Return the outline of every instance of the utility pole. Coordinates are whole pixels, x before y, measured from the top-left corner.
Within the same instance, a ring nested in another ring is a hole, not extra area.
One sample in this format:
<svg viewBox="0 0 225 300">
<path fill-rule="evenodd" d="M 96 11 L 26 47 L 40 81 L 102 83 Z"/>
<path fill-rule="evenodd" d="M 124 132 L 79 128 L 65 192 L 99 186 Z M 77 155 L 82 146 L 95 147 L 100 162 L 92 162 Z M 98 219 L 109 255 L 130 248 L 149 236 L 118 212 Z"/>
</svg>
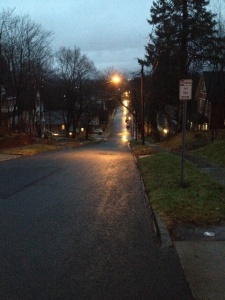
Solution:
<svg viewBox="0 0 225 300">
<path fill-rule="evenodd" d="M 138 62 L 141 66 L 141 135 L 142 145 L 146 144 L 145 143 L 145 134 L 144 130 L 145 120 L 145 109 L 144 92 L 144 65 L 146 65 L 146 62 L 142 60 L 138 59 Z"/>
<path fill-rule="evenodd" d="M 145 111 L 144 94 L 144 64 L 142 64 L 141 67 L 141 115 L 142 123 L 141 129 L 142 145 L 146 144 L 145 143 Z"/>
</svg>

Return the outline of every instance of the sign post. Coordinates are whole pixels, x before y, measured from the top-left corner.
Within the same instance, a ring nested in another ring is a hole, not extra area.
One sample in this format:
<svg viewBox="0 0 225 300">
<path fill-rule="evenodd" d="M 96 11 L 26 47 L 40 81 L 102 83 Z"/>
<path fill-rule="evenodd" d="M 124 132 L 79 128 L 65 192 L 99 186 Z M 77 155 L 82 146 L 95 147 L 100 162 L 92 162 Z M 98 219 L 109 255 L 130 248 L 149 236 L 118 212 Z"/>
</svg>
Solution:
<svg viewBox="0 0 225 300">
<path fill-rule="evenodd" d="M 179 83 L 179 100 L 182 101 L 183 101 L 183 115 L 182 134 L 182 147 L 181 166 L 181 185 L 185 184 L 184 183 L 184 158 L 185 140 L 186 127 L 187 111 L 187 100 L 191 100 L 192 98 L 192 80 L 190 79 L 181 79 Z"/>
</svg>

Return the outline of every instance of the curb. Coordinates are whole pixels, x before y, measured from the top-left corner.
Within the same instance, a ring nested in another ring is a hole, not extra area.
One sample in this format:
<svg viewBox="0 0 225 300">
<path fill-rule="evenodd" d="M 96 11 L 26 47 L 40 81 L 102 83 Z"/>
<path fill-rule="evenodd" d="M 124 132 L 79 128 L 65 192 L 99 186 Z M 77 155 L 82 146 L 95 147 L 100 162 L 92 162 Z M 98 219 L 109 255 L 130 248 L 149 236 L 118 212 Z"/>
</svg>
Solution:
<svg viewBox="0 0 225 300">
<path fill-rule="evenodd" d="M 161 248 L 174 247 L 174 245 L 172 241 L 166 224 L 160 217 L 153 209 L 151 206 L 151 203 L 146 192 L 146 191 L 143 178 L 138 167 L 138 159 L 133 155 L 132 151 L 131 152 L 134 160 L 140 175 L 145 196 L 145 201 L 146 211 L 147 209 L 152 222 L 154 233 L 155 231 L 156 239 Z M 130 146 L 129 144 L 128 146 L 131 151 L 132 150 Z"/>
<path fill-rule="evenodd" d="M 156 223 L 155 229 L 156 231 L 156 233 L 159 238 L 159 240 L 161 248 L 173 247 L 174 246 L 172 241 L 167 227 L 165 223 L 159 216 L 157 213 L 153 212 L 154 216 L 154 223 Z"/>
</svg>

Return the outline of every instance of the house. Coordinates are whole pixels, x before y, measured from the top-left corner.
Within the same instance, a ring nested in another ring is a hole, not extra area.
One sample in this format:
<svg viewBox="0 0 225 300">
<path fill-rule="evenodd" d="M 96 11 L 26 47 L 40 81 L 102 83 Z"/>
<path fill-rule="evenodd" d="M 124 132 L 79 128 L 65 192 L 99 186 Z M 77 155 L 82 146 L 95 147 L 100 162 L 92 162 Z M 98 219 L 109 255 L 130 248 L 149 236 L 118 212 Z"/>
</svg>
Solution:
<svg viewBox="0 0 225 300">
<path fill-rule="evenodd" d="M 1 110 L 1 119 L 4 127 L 11 128 L 13 123 L 17 127 L 22 124 L 24 130 L 26 131 L 30 131 L 32 126 L 35 127 L 31 130 L 34 132 L 38 130 L 36 125 L 42 123 L 43 105 L 40 100 L 40 94 L 41 93 L 37 92 L 34 106 L 31 110 L 29 106 L 27 106 L 23 111 L 19 118 L 18 114 L 17 103 L 17 98 L 14 96 L 7 95 L 4 88 L 2 86 L 1 89 L 1 100 L 0 104 Z"/>
<path fill-rule="evenodd" d="M 63 112 L 61 110 L 59 111 L 48 111 L 44 113 L 44 122 L 45 130 L 44 128 L 45 133 L 47 136 L 58 135 L 65 135 L 65 124 L 63 116 Z"/>
<path fill-rule="evenodd" d="M 164 129 L 168 127 L 168 123 L 166 117 L 166 113 L 163 111 L 158 111 L 157 113 L 156 120 L 157 124 L 157 128 L 159 132 L 163 132 Z"/>
<path fill-rule="evenodd" d="M 172 105 L 166 105 L 164 111 L 159 111 L 157 114 L 156 120 L 157 124 L 157 129 L 164 135 L 170 135 L 174 134 L 177 130 L 178 125 L 177 116 L 178 112 L 177 111 L 177 107 Z"/>
<path fill-rule="evenodd" d="M 16 98 L 12 96 L 6 96 L 5 94 L 1 96 L 1 115 L 2 121 L 5 127 L 11 127 L 12 123 L 13 114 L 15 110 L 16 102 Z"/>
<path fill-rule="evenodd" d="M 178 126 L 178 107 L 173 105 L 166 105 L 165 108 L 166 117 L 167 121 L 167 128 L 170 134 L 175 134 L 173 133 L 177 132 Z"/>
<path fill-rule="evenodd" d="M 66 114 L 61 110 L 56 110 L 54 111 L 46 111 L 44 114 L 44 131 L 46 136 L 65 136 L 66 132 L 65 123 Z M 99 124 L 99 120 L 98 116 L 89 116 L 84 113 L 83 113 L 80 118 L 76 130 L 77 134 L 78 133 L 82 132 L 82 129 L 87 127 L 87 120 L 88 122 L 89 131 L 92 131 L 94 126 L 100 125 Z M 70 134 L 71 136 L 73 130 L 73 126 L 71 124 L 70 130 Z"/>
<path fill-rule="evenodd" d="M 197 101 L 197 112 L 199 116 L 198 129 L 202 129 L 202 125 L 207 129 L 218 129 L 225 128 L 225 72 L 223 71 L 217 72 L 213 71 L 211 72 L 203 72 L 200 79 L 195 96 L 195 98 Z M 205 120 L 204 125 L 200 120 Z"/>
</svg>

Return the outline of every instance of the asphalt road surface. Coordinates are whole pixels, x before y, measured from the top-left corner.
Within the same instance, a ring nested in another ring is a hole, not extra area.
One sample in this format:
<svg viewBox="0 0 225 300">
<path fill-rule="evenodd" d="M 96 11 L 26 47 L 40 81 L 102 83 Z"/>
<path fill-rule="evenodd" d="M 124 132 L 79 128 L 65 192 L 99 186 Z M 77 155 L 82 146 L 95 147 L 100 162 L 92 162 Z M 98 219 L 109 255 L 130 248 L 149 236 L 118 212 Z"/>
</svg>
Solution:
<svg viewBox="0 0 225 300">
<path fill-rule="evenodd" d="M 69 149 L 1 162 L 0 167 L 0 299 L 127 299 L 178 300 L 193 299 L 179 262 L 178 256 L 173 246 L 162 250 L 155 241 L 152 223 L 146 208 L 146 200 L 140 175 L 126 142 L 129 133 L 126 128 L 122 109 L 119 109 L 114 120 L 112 133 L 107 141 L 77 149 Z"/>
</svg>

